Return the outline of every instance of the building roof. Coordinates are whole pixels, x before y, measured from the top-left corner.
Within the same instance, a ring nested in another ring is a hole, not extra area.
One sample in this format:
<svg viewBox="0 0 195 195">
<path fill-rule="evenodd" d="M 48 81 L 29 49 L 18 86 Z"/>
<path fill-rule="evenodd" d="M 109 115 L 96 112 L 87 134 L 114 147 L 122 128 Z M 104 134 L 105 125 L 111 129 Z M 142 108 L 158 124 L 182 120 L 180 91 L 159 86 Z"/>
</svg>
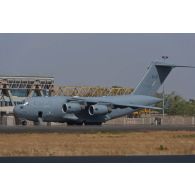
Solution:
<svg viewBox="0 0 195 195">
<path fill-rule="evenodd" d="M 54 77 L 50 76 L 36 76 L 30 75 L 32 76 L 18 75 L 11 75 L 13 76 L 7 75 L 0 75 L 0 79 L 19 79 L 30 80 L 28 79 L 33 80 L 31 79 L 36 80 L 54 80 Z"/>
</svg>

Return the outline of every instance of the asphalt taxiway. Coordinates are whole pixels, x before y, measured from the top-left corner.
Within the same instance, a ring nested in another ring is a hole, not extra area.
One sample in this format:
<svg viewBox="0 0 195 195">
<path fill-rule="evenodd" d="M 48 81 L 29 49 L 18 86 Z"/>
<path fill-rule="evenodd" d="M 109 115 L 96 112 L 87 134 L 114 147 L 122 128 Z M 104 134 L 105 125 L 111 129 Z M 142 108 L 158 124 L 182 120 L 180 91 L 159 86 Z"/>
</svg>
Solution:
<svg viewBox="0 0 195 195">
<path fill-rule="evenodd" d="M 58 157 L 54 156 L 44 157 L 0 157 L 0 163 L 195 163 L 195 155 L 158 155 L 152 156 L 148 155 L 142 156 L 138 156 L 134 155 L 136 156 L 74 156 Z"/>
<path fill-rule="evenodd" d="M 92 126 L 67 126 L 63 125 L 53 126 L 4 126 L 0 125 L 0 133 L 51 133 L 55 132 L 60 133 L 86 133 L 107 132 L 127 132 L 138 131 L 142 132 L 147 131 L 160 131 L 164 130 L 173 131 L 180 131 L 182 130 L 195 131 L 195 126 L 189 125 L 162 125 L 158 126 L 150 125 L 112 125 Z"/>
</svg>

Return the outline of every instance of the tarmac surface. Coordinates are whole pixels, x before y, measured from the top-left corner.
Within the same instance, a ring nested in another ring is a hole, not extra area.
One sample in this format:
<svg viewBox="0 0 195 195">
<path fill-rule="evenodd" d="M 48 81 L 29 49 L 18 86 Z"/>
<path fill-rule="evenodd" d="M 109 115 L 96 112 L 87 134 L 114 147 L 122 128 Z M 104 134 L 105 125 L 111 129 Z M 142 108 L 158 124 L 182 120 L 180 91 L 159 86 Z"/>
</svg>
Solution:
<svg viewBox="0 0 195 195">
<path fill-rule="evenodd" d="M 195 126 L 189 125 L 162 125 L 158 126 L 146 125 L 112 125 L 92 126 L 66 126 L 62 125 L 54 126 L 4 126 L 0 125 L 0 133 L 51 133 L 55 132 L 60 133 L 86 133 L 107 132 L 116 132 L 141 131 L 145 132 L 146 131 L 160 131 L 164 130 L 177 131 L 182 130 L 195 131 Z"/>
<path fill-rule="evenodd" d="M 148 156 L 150 155 L 144 156 L 138 156 L 134 155 L 136 156 L 85 156 L 57 157 L 53 156 L 47 157 L 0 157 L 0 163 L 195 163 L 195 155 L 162 155 Z"/>
</svg>

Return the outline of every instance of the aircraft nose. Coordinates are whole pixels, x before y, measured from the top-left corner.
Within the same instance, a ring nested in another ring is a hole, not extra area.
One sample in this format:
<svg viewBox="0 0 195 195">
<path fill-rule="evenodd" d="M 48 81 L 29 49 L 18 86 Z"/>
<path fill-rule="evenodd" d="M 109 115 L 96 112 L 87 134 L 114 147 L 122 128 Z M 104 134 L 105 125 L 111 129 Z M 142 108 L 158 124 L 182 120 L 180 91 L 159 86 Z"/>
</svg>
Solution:
<svg viewBox="0 0 195 195">
<path fill-rule="evenodd" d="M 14 115 L 17 115 L 17 107 L 16 109 L 17 105 L 16 105 L 13 110 Z"/>
<path fill-rule="evenodd" d="M 19 117 L 20 113 L 20 106 L 18 105 L 16 105 L 13 110 L 13 112 L 15 116 Z"/>
</svg>

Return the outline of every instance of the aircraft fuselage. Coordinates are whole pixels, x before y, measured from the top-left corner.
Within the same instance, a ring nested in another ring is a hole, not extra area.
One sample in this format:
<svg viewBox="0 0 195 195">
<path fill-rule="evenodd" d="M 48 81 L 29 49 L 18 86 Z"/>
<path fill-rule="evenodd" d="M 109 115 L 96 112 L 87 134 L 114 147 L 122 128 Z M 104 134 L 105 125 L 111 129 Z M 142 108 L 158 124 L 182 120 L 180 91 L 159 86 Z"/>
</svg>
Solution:
<svg viewBox="0 0 195 195">
<path fill-rule="evenodd" d="M 104 114 L 90 115 L 89 110 L 89 105 L 85 105 L 85 108 L 80 111 L 81 112 L 66 113 L 63 108 L 63 105 L 69 102 L 70 97 L 66 96 L 54 96 L 52 97 L 33 97 L 27 100 L 24 104 L 18 105 L 14 108 L 14 112 L 20 119 L 33 121 L 37 122 L 41 118 L 45 122 L 62 122 L 95 123 L 105 122 L 105 121 L 119 117 L 129 114 L 137 110 L 130 107 L 120 108 L 114 108 L 108 113 Z M 93 97 L 82 97 L 86 102 L 90 101 L 94 101 L 94 102 L 98 101 L 101 106 L 101 102 L 112 102 L 112 104 L 138 104 L 147 106 L 148 105 L 153 105 L 162 100 L 154 97 L 139 95 L 123 95 L 121 96 L 115 96 Z"/>
</svg>

